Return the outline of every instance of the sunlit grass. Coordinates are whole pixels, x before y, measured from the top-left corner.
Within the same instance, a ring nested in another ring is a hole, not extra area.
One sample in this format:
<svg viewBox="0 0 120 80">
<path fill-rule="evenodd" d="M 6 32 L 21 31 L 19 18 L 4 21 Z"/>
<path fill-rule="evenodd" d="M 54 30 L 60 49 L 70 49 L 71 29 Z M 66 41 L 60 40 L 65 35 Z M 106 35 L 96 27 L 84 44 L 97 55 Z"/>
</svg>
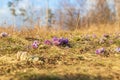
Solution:
<svg viewBox="0 0 120 80">
<path fill-rule="evenodd" d="M 55 80 L 119 80 L 120 78 L 120 63 L 119 65 L 120 59 L 120 54 L 114 51 L 114 48 L 119 47 L 120 47 L 119 39 L 115 39 L 114 35 L 120 32 L 119 26 L 117 25 L 100 25 L 98 26 L 92 26 L 89 28 L 84 28 L 77 30 L 72 31 L 68 30 L 60 30 L 41 28 L 35 27 L 34 29 L 30 29 L 24 28 L 19 31 L 11 27 L 5 28 L 0 28 L 0 33 L 3 32 L 7 32 L 11 36 L 0 38 L 0 79 L 3 80 Z M 57 38 L 63 37 L 68 39 L 69 41 L 69 47 L 50 45 L 45 45 L 44 42 L 47 39 L 51 40 L 54 37 L 59 37 Z M 19 51 L 25 51 L 28 53 L 28 57 L 31 57 L 27 60 L 17 60 L 17 52 Z M 109 53 L 110 54 L 105 54 L 99 55 L 95 54 L 95 50 L 101 48 L 101 47 L 105 47 L 106 51 L 105 53 Z M 109 34 L 110 38 L 106 39 L 105 43 L 103 44 L 102 44 L 98 42 L 104 34 Z M 30 47 L 33 42 L 33 41 L 37 40 L 40 41 L 40 45 L 37 49 L 33 49 Z M 93 35 L 93 34 L 97 35 L 97 38 L 94 38 L 90 37 L 89 39 L 89 35 Z M 110 45 L 109 40 L 113 39 L 112 40 L 115 42 L 111 44 Z"/>
</svg>

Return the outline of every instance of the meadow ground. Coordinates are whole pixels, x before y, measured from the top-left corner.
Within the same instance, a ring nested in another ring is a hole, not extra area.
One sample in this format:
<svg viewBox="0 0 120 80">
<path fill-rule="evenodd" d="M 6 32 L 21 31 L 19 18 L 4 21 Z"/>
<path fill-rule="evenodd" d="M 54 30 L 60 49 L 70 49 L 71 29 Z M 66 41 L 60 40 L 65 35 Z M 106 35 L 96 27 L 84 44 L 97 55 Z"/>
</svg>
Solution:
<svg viewBox="0 0 120 80">
<path fill-rule="evenodd" d="M 10 36 L 0 38 L 0 80 L 120 80 L 120 50 L 117 49 L 120 48 L 120 30 L 118 26 L 104 25 L 100 25 L 102 26 L 95 26 L 88 29 L 84 29 L 72 31 L 55 30 L 51 30 L 47 31 L 46 29 L 34 28 L 36 29 L 25 29 L 25 28 L 21 31 L 14 30 L 13 28 L 2 28 L 1 27 L 0 32 L 6 32 L 10 34 Z M 50 40 L 54 37 L 59 37 L 57 38 L 63 37 L 68 39 L 69 41 L 69 46 L 62 46 L 48 45 L 44 44 L 45 39 Z M 19 60 L 17 59 L 17 55 L 18 51 L 28 52 L 27 53 L 29 54 L 26 56 L 32 56 L 32 59 Z M 37 40 L 41 43 L 40 44 L 38 48 L 34 49 L 30 47 L 33 42 L 33 41 Z M 95 51 L 104 47 L 104 51 L 97 53 Z"/>
</svg>

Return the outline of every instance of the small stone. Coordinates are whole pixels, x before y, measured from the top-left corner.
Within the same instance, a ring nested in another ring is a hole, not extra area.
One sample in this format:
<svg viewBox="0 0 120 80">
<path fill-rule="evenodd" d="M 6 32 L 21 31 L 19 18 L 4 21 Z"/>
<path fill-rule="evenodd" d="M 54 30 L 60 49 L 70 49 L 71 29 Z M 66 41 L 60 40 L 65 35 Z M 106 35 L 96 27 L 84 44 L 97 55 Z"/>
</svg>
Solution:
<svg viewBox="0 0 120 80">
<path fill-rule="evenodd" d="M 37 56 L 30 56 L 28 60 L 30 62 L 35 63 L 40 61 L 40 58 Z"/>
<path fill-rule="evenodd" d="M 17 52 L 17 60 L 25 60 L 29 57 L 28 56 L 27 52 L 24 52 L 21 51 Z"/>
<path fill-rule="evenodd" d="M 27 53 L 28 52 L 22 52 L 20 58 L 20 60 L 26 60 L 28 56 Z"/>
<path fill-rule="evenodd" d="M 34 57 L 33 62 L 35 62 L 39 61 L 39 57 Z"/>
</svg>

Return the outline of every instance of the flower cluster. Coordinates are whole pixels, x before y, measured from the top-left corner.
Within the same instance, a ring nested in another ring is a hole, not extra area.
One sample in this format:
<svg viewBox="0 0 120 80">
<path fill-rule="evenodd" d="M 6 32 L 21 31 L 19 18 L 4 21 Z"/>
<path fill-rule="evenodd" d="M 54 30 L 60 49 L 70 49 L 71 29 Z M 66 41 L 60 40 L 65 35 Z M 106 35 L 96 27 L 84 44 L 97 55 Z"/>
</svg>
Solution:
<svg viewBox="0 0 120 80">
<path fill-rule="evenodd" d="M 33 48 L 35 49 L 38 48 L 40 43 L 39 44 L 39 40 L 38 42 L 37 40 L 33 42 L 32 47 Z"/>
<path fill-rule="evenodd" d="M 65 38 L 59 38 L 56 37 L 52 38 L 52 41 L 48 40 L 44 40 L 46 41 L 44 43 L 48 45 L 53 45 L 57 46 L 62 45 L 67 45 L 69 42 L 69 40 Z"/>
<path fill-rule="evenodd" d="M 105 52 L 105 49 L 104 48 L 100 48 L 95 51 L 96 54 L 100 54 Z"/>
<path fill-rule="evenodd" d="M 62 45 L 67 45 L 69 43 L 68 39 L 64 38 L 60 38 L 54 37 L 52 40 L 53 45 L 57 45 L 55 46 Z"/>
</svg>

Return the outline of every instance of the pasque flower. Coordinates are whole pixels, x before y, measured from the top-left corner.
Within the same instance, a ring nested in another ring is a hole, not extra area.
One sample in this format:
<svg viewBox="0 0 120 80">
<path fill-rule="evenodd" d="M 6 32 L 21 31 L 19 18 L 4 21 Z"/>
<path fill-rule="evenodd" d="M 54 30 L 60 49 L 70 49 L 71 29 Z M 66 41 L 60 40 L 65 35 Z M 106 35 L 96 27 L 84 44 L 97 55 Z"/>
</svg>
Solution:
<svg viewBox="0 0 120 80">
<path fill-rule="evenodd" d="M 55 46 L 62 45 L 67 45 L 69 41 L 68 39 L 64 38 L 60 38 L 54 37 L 52 40 L 53 45 L 57 45 Z"/>
<path fill-rule="evenodd" d="M 3 31 L 0 35 L 0 37 L 7 37 L 8 35 L 8 33 L 4 32 Z"/>
<path fill-rule="evenodd" d="M 44 44 L 48 45 L 52 45 L 52 42 L 50 40 L 46 40 L 45 39 Z"/>
<path fill-rule="evenodd" d="M 44 44 L 51 45 L 59 46 L 62 45 L 60 46 L 67 45 L 69 42 L 70 41 L 66 38 L 61 38 L 53 37 L 51 41 L 50 40 L 46 40 L 45 39 Z"/>
<path fill-rule="evenodd" d="M 60 42 L 58 41 L 53 41 L 53 43 L 52 41 L 53 45 L 58 46 L 60 45 Z"/>
<path fill-rule="evenodd" d="M 59 38 L 60 45 L 67 45 L 69 41 L 68 39 L 62 38 L 60 40 Z"/>
<path fill-rule="evenodd" d="M 59 41 L 59 38 L 55 37 L 54 38 L 53 36 L 52 41 Z"/>
<path fill-rule="evenodd" d="M 38 42 L 37 40 L 33 42 L 32 46 L 34 49 L 38 48 L 40 43 L 39 44 L 39 40 Z"/>
<path fill-rule="evenodd" d="M 55 37 L 52 39 L 52 44 L 57 46 L 61 44 L 60 43 L 59 38 Z"/>
<path fill-rule="evenodd" d="M 100 54 L 105 52 L 105 49 L 103 48 L 99 48 L 101 49 L 97 49 L 95 52 L 96 54 Z"/>
</svg>

